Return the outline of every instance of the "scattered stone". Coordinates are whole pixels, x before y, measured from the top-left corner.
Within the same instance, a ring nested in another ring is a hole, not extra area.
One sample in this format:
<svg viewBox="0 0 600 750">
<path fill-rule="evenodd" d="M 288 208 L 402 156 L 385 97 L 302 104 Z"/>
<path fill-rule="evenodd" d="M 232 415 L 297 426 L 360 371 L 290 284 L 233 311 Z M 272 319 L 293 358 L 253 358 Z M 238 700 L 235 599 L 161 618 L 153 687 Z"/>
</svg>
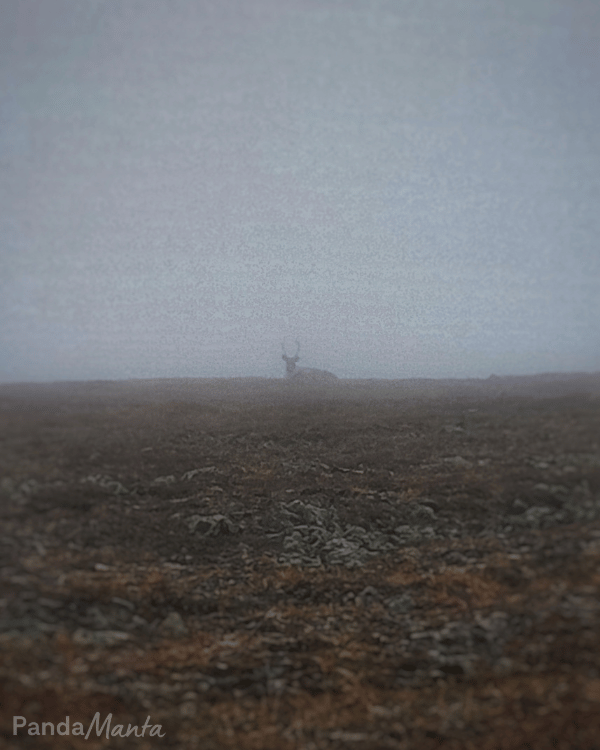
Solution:
<svg viewBox="0 0 600 750">
<path fill-rule="evenodd" d="M 282 506 L 281 511 L 283 521 L 287 528 L 283 541 L 284 553 L 278 557 L 281 564 L 308 567 L 318 567 L 322 565 L 339 565 L 349 568 L 361 567 L 370 559 L 379 554 L 393 550 L 396 546 L 386 535 L 377 531 L 368 531 L 363 527 L 355 525 L 342 525 L 337 512 L 333 506 L 320 504 L 322 500 L 314 498 L 313 502 L 298 499 Z"/>
<path fill-rule="evenodd" d="M 431 521 L 436 519 L 436 513 L 431 506 L 414 502 L 403 505 L 402 514 L 407 521 L 416 526 L 426 523 L 431 523 Z"/>
<path fill-rule="evenodd" d="M 469 563 L 467 557 L 456 550 L 452 550 L 444 556 L 444 562 L 448 565 L 459 566 L 463 566 Z"/>
<path fill-rule="evenodd" d="M 135 611 L 135 605 L 130 601 L 117 596 L 113 596 L 111 600 L 114 603 L 123 606 L 131 611 Z"/>
<path fill-rule="evenodd" d="M 184 473 L 181 477 L 181 481 L 189 481 L 199 474 L 214 473 L 216 472 L 216 466 L 206 466 L 208 467 L 199 468 L 188 471 Z"/>
<path fill-rule="evenodd" d="M 323 502 L 319 496 L 310 500 L 298 499 L 281 506 L 280 511 L 285 527 L 283 546 L 286 552 L 279 557 L 279 563 L 312 567 L 323 565 L 342 565 L 349 568 L 361 567 L 373 557 L 422 540 L 435 538 L 436 534 L 430 523 L 438 518 L 431 506 L 414 502 L 404 503 L 397 514 L 402 516 L 409 522 L 385 533 L 376 529 L 367 529 L 362 526 L 342 523 L 334 506 Z"/>
<path fill-rule="evenodd" d="M 370 586 L 365 587 L 355 599 L 356 606 L 363 606 L 367 607 L 380 600 L 380 597 L 378 592 L 374 587 L 369 585 Z"/>
<path fill-rule="evenodd" d="M 194 717 L 197 711 L 197 704 L 195 700 L 187 700 L 180 704 L 179 711 L 181 718 L 190 718 Z"/>
<path fill-rule="evenodd" d="M 397 596 L 391 597 L 384 602 L 389 611 L 394 614 L 405 614 L 412 610 L 414 606 L 414 602 L 411 594 L 407 592 Z"/>
<path fill-rule="evenodd" d="M 80 628 L 73 633 L 73 642 L 78 645 L 87 646 L 99 646 L 108 647 L 120 644 L 132 638 L 128 633 L 114 630 L 91 630 Z"/>
<path fill-rule="evenodd" d="M 527 524 L 533 528 L 538 528 L 541 526 L 543 518 L 552 512 L 551 508 L 544 506 L 534 506 L 527 509 L 523 515 L 519 517 L 519 520 L 524 519 Z"/>
<path fill-rule="evenodd" d="M 186 518 L 186 523 L 191 533 L 198 533 L 203 536 L 217 536 L 222 535 L 235 534 L 240 531 L 241 525 L 235 524 L 227 517 L 221 514 L 215 514 L 206 516 L 195 514 Z"/>
<path fill-rule="evenodd" d="M 189 631 L 180 614 L 173 610 L 159 625 L 159 631 L 162 635 L 176 637 L 182 637 L 188 634 Z"/>
<path fill-rule="evenodd" d="M 152 482 L 153 485 L 162 485 L 160 484 L 166 485 L 173 484 L 176 480 L 174 475 L 168 475 L 166 476 L 160 476 L 154 479 Z"/>
<path fill-rule="evenodd" d="M 90 483 L 102 488 L 111 494 L 116 495 L 122 495 L 129 494 L 129 490 L 121 483 L 106 475 L 97 474 L 95 475 L 90 475 L 82 479 L 80 483 Z"/>
<path fill-rule="evenodd" d="M 473 463 L 467 460 L 462 457 L 458 455 L 454 457 L 444 458 L 444 462 L 458 467 L 465 468 L 473 468 Z"/>
</svg>

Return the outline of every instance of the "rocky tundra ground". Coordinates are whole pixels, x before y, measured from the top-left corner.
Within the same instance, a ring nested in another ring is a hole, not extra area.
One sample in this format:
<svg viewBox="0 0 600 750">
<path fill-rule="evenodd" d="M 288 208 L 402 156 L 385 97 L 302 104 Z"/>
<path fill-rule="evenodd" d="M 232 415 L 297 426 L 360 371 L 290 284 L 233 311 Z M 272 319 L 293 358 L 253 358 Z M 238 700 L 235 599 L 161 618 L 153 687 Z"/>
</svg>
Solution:
<svg viewBox="0 0 600 750">
<path fill-rule="evenodd" d="M 181 748 L 253 750 L 393 750 L 600 750 L 600 375 L 576 375 L 460 381 L 346 381 L 315 388 L 269 379 L 177 380 L 0 385 L 0 746 L 7 748 Z M 111 720 L 109 735 L 65 733 L 64 719 L 87 730 L 95 716 Z M 145 721 L 160 730 L 140 732 Z"/>
</svg>

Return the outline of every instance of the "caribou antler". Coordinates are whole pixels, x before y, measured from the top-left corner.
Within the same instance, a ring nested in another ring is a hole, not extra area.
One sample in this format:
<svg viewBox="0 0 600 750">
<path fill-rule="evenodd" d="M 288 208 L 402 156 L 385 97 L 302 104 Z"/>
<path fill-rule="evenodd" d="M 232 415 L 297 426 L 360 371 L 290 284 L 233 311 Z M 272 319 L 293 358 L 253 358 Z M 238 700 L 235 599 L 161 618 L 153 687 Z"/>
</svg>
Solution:
<svg viewBox="0 0 600 750">
<path fill-rule="evenodd" d="M 293 357 L 297 357 L 299 356 L 300 346 L 299 340 L 295 339 L 296 347 L 296 351 Z M 281 345 L 282 349 L 283 356 L 287 356 L 287 353 L 285 345 L 285 341 L 282 341 Z"/>
</svg>

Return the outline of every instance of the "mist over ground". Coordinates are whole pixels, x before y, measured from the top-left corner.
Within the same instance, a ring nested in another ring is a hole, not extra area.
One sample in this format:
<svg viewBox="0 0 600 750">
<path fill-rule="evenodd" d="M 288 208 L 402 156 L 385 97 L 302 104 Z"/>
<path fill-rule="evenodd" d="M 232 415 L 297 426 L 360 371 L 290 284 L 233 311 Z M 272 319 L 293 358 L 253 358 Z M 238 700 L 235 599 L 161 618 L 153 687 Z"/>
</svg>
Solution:
<svg viewBox="0 0 600 750">
<path fill-rule="evenodd" d="M 0 382 L 141 378 L 282 376 L 281 343 L 301 342 L 301 365 L 321 367 L 347 378 L 457 378 L 600 370 L 599 138 L 600 6 L 593 0 L 528 0 L 517 3 L 470 0 L 385 1 L 244 0 L 130 0 L 117 4 L 101 0 L 32 0 L 0 6 Z"/>
</svg>

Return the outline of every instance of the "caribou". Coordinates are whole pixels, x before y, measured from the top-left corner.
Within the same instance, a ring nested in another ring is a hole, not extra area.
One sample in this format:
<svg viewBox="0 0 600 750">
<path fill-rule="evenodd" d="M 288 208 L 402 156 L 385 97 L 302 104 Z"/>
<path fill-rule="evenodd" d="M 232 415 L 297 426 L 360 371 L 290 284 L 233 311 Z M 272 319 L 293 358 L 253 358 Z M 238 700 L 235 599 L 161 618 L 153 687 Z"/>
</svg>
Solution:
<svg viewBox="0 0 600 750">
<path fill-rule="evenodd" d="M 296 353 L 292 356 L 288 356 L 286 350 L 285 345 L 282 341 L 282 358 L 286 364 L 286 378 L 296 383 L 304 383 L 323 384 L 330 383 L 337 380 L 337 376 L 330 372 L 314 368 L 297 367 L 297 363 L 301 357 L 299 357 L 300 345 L 296 339 Z"/>
</svg>

